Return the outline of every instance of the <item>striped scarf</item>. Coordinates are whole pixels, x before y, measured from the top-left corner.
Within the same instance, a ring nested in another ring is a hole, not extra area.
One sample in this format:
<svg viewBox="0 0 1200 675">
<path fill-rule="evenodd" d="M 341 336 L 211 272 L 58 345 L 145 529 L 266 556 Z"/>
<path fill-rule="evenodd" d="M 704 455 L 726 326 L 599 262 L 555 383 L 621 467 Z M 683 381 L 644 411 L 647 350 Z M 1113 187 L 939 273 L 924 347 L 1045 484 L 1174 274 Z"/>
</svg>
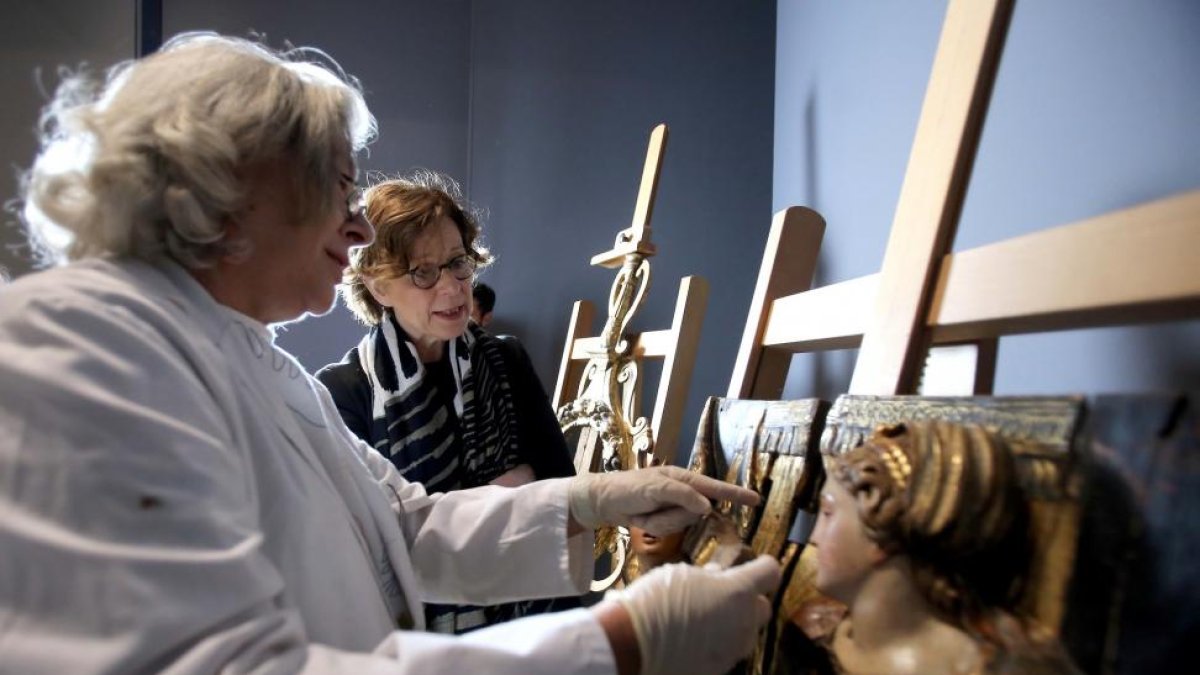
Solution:
<svg viewBox="0 0 1200 675">
<path fill-rule="evenodd" d="M 400 474 L 410 481 L 422 483 L 430 493 L 485 485 L 518 464 L 516 417 L 504 363 L 495 340 L 473 324 L 459 337 L 448 342 L 448 358 L 455 385 L 452 413 L 442 402 L 447 393 L 440 392 L 418 356 L 416 348 L 388 310 L 385 319 L 363 338 L 358 350 L 362 368 L 372 385 L 373 421 L 386 423 L 386 436 L 376 442 L 376 450 L 391 460 Z"/>
<path fill-rule="evenodd" d="M 359 362 L 372 387 L 373 425 L 386 427 L 386 434 L 375 433 L 375 449 L 389 459 L 407 480 L 422 483 L 430 493 L 485 485 L 520 463 L 517 447 L 517 420 L 508 374 L 499 341 L 471 323 L 463 335 L 447 343 L 448 358 L 455 385 L 453 409 L 460 422 L 456 425 L 433 378 L 429 378 L 413 344 L 388 309 L 384 318 L 358 345 Z M 562 598 L 514 602 L 485 607 L 426 604 L 427 628 L 439 633 L 462 633 L 511 619 L 579 606 L 577 598 Z"/>
</svg>

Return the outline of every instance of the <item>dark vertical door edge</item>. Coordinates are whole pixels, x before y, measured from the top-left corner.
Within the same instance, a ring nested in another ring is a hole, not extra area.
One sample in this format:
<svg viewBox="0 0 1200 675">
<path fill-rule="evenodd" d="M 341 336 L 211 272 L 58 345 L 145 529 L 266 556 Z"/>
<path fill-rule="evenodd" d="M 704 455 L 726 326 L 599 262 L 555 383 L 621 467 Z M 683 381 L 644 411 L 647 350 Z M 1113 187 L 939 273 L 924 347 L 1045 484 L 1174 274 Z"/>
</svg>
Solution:
<svg viewBox="0 0 1200 675">
<path fill-rule="evenodd" d="M 162 43 L 163 26 L 162 19 L 162 0 L 136 0 L 136 57 L 140 58 L 153 53 L 158 50 Z"/>
</svg>

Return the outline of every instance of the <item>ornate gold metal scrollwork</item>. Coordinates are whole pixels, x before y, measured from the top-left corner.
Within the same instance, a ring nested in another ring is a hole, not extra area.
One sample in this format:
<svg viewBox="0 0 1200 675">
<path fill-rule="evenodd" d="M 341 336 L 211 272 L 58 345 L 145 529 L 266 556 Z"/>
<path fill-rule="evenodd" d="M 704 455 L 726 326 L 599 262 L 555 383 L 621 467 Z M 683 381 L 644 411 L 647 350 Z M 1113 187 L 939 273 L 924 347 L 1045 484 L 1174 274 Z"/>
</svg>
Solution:
<svg viewBox="0 0 1200 675">
<path fill-rule="evenodd" d="M 608 303 L 609 313 L 603 332 L 601 349 L 592 355 L 584 369 L 576 399 L 559 410 L 559 423 L 564 432 L 577 428 L 591 429 L 598 437 L 589 442 L 599 443 L 600 461 L 589 460 L 584 470 L 615 471 L 632 469 L 647 465 L 653 450 L 653 434 L 648 418 L 640 416 L 631 424 L 630 420 L 640 373 L 638 363 L 630 353 L 630 342 L 625 336 L 625 328 L 644 299 L 650 280 L 650 264 L 640 252 L 628 253 L 613 283 Z M 602 528 L 597 534 L 594 552 L 597 558 L 607 554 L 611 556 L 611 572 L 603 578 L 592 581 L 592 591 L 606 590 L 618 579 L 628 557 L 629 533 L 625 528 Z"/>
<path fill-rule="evenodd" d="M 655 436 L 650 420 L 638 414 L 640 377 L 638 357 L 626 332 L 631 319 L 641 305 L 649 288 L 651 277 L 649 259 L 657 251 L 650 240 L 650 220 L 667 133 L 666 125 L 660 125 L 652 132 L 632 225 L 618 232 L 612 249 L 591 258 L 593 265 L 618 269 L 608 297 L 608 314 L 598 342 L 587 353 L 588 360 L 579 382 L 576 398 L 559 409 L 559 423 L 564 432 L 578 428 L 584 429 L 577 451 L 577 468 L 581 471 L 619 471 L 648 466 L 653 453 Z M 592 590 L 605 590 L 619 578 L 629 555 L 629 533 L 623 528 L 606 528 L 597 532 L 595 551 L 597 557 L 611 555 L 611 573 L 592 583 Z"/>
<path fill-rule="evenodd" d="M 587 428 L 597 434 L 602 450 L 601 468 L 613 464 L 619 466 L 632 459 L 626 451 L 630 446 L 627 437 L 615 423 L 616 417 L 612 408 L 602 401 L 579 398 L 559 410 L 559 422 L 564 433 L 575 428 Z M 614 572 L 602 579 L 593 581 L 591 589 L 599 592 L 611 586 L 619 576 L 628 555 L 630 534 L 625 527 L 604 527 L 597 531 L 594 546 L 594 557 L 599 558 L 607 553 L 612 556 Z"/>
</svg>

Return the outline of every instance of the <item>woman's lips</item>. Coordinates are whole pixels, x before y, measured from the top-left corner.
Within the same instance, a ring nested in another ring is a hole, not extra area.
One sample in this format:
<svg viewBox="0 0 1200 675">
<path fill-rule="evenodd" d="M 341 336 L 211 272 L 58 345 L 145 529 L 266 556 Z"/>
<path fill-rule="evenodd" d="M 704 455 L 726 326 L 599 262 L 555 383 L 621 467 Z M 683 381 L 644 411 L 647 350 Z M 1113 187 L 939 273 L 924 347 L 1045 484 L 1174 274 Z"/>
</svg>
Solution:
<svg viewBox="0 0 1200 675">
<path fill-rule="evenodd" d="M 448 320 L 454 320 L 460 318 L 465 312 L 465 305 L 461 305 L 454 308 L 445 310 L 434 310 L 432 313 L 437 317 Z"/>
</svg>

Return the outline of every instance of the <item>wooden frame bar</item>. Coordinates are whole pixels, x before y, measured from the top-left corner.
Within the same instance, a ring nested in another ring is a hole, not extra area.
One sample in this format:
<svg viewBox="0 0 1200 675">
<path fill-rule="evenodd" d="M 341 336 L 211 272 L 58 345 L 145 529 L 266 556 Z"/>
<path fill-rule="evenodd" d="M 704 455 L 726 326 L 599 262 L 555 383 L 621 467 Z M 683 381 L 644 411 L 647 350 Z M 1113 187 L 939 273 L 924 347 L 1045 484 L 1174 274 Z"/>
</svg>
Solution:
<svg viewBox="0 0 1200 675">
<path fill-rule="evenodd" d="M 881 270 L 879 288 L 868 322 L 849 389 L 852 394 L 892 394 L 915 393 L 928 344 L 921 322 L 929 304 L 931 287 L 941 258 L 951 248 L 1013 8 L 1013 0 L 952 0 L 947 12 Z"/>
<path fill-rule="evenodd" d="M 776 399 L 781 396 L 790 355 L 765 348 L 772 345 L 765 338 L 775 316 L 774 299 L 807 290 L 811 287 L 825 227 L 825 220 L 813 210 L 802 207 L 791 207 L 776 214 L 773 220 L 751 303 L 749 315 L 737 356 L 728 394 L 729 398 L 753 398 Z"/>
<path fill-rule="evenodd" d="M 657 391 L 652 420 L 655 456 L 665 464 L 674 464 L 687 396 L 700 339 L 700 331 L 703 321 L 709 293 L 708 283 L 701 277 L 689 276 L 682 279 L 668 340 L 663 351 L 664 363 Z"/>
<path fill-rule="evenodd" d="M 1200 193 L 1199 189 L 1105 215 L 944 256 L 933 291 L 934 299 L 923 321 L 935 345 L 1001 337 L 1005 335 L 1169 320 L 1200 315 Z M 857 347 L 861 342 L 881 279 L 877 273 L 773 300 L 761 345 L 794 353 Z"/>
<path fill-rule="evenodd" d="M 552 402 L 553 409 L 557 410 L 568 401 L 568 397 L 574 397 L 580 382 L 581 372 L 579 368 L 573 367 L 572 361 L 576 359 L 573 352 L 576 344 L 592 332 L 595 316 L 595 305 L 588 300 L 579 300 L 574 303 L 569 321 L 563 355 L 561 359 Z"/>
<path fill-rule="evenodd" d="M 946 342 L 1023 333 L 1126 324 L 1197 316 L 1200 299 L 1200 189 L 1082 221 L 946 256 L 933 293 L 933 301 L 925 321 L 935 341 Z"/>
</svg>

